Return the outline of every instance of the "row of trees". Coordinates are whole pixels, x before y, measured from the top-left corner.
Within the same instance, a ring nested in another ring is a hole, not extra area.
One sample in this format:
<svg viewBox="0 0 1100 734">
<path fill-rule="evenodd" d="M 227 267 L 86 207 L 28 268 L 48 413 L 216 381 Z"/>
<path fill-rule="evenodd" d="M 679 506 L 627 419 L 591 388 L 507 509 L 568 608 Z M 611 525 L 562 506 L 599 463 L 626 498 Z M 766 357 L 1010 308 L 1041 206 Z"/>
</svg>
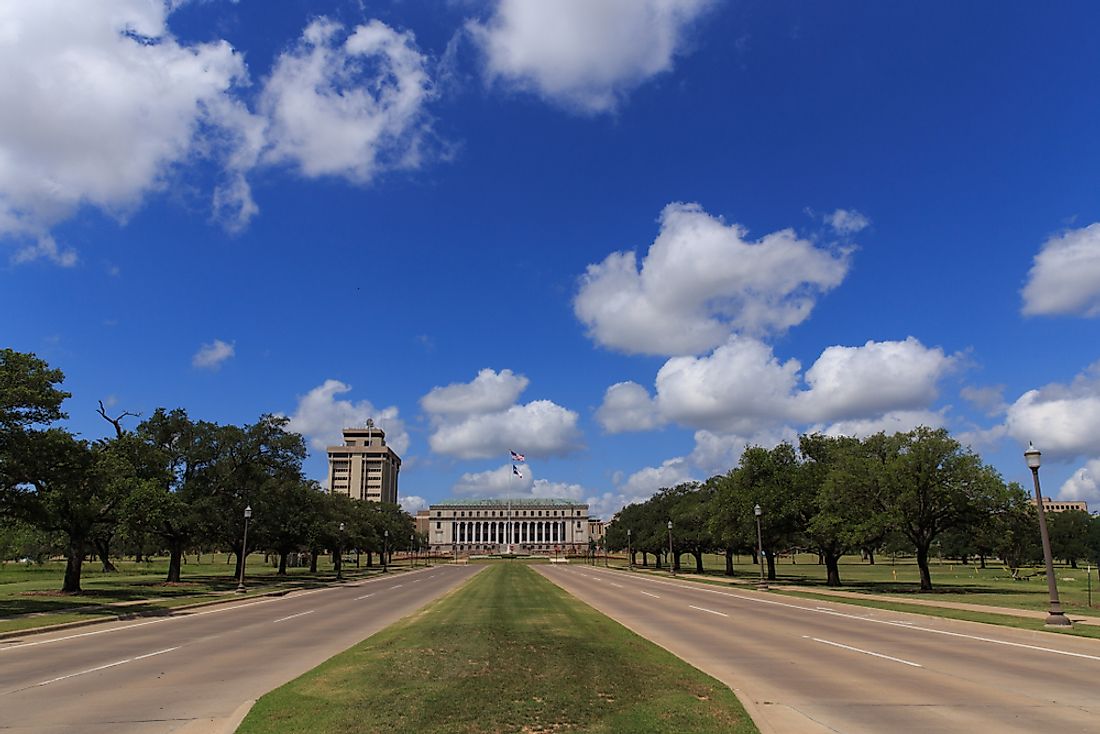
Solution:
<svg viewBox="0 0 1100 734">
<path fill-rule="evenodd" d="M 388 533 L 390 550 L 407 549 L 415 540 L 413 519 L 396 505 L 357 502 L 323 493 L 317 483 L 304 478 L 301 465 L 307 451 L 302 436 L 286 431 L 287 419 L 266 414 L 248 426 L 224 425 L 190 418 L 186 411 L 159 409 L 130 431 L 123 422 L 134 414 L 109 415 L 101 402 L 98 413 L 113 427 L 109 437 L 89 442 L 54 424 L 66 417 L 61 405 L 70 395 L 59 388 L 64 375 L 33 355 L 0 349 L 0 513 L 12 542 L 29 534 L 57 543 L 67 560 L 62 591 L 80 592 L 83 560 L 91 553 L 99 555 L 105 570 L 113 570 L 112 552 L 122 547 L 137 555 L 165 552 L 170 557 L 166 581 L 179 582 L 184 553 L 208 549 L 231 551 L 236 558 L 237 572 L 248 553 L 259 549 L 278 555 L 280 575 L 285 573 L 290 554 L 308 550 L 315 572 L 317 555 L 329 548 L 365 550 L 369 566 Z M 247 548 L 241 547 L 244 507 L 253 508 Z"/>
<path fill-rule="evenodd" d="M 605 541 L 609 548 L 641 553 L 643 565 L 653 553 L 657 566 L 669 549 L 668 521 L 673 523 L 671 563 L 678 570 L 682 554 L 692 555 L 701 574 L 703 553 L 725 553 L 727 573 L 732 575 L 734 554 L 757 554 L 756 504 L 761 507 L 760 538 L 769 579 L 775 580 L 775 556 L 798 549 L 816 552 L 826 567 L 828 586 L 841 585 L 839 561 L 844 554 L 859 552 L 873 564 L 875 552 L 889 546 L 915 554 L 922 590 L 932 590 L 929 556 L 934 552 L 964 560 L 1000 558 L 1016 578 L 1021 567 L 1042 559 L 1036 509 L 1018 483 L 1005 483 L 998 473 L 941 429 L 922 427 L 909 432 L 863 438 L 802 435 L 797 446 L 783 442 L 771 450 L 750 446 L 732 471 L 705 481 L 663 489 L 646 502 L 627 506 L 609 524 Z M 1083 557 L 1100 564 L 1100 520 L 1079 511 L 1050 517 L 1055 554 L 1074 564 Z"/>
</svg>

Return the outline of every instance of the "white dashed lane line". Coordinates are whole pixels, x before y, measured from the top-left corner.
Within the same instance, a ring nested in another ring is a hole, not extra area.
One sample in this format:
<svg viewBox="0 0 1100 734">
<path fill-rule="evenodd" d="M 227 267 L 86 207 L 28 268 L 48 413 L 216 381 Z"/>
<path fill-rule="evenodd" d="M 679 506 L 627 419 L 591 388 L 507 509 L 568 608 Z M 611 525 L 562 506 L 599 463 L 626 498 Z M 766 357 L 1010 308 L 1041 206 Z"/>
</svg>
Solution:
<svg viewBox="0 0 1100 734">
<path fill-rule="evenodd" d="M 314 612 L 316 610 L 310 610 L 295 614 L 275 620 L 271 623 L 277 623 L 285 621 L 306 615 Z"/>
<path fill-rule="evenodd" d="M 725 613 L 705 608 L 692 605 L 689 605 L 689 608 L 700 611 L 723 617 L 728 617 L 729 615 Z"/>
<path fill-rule="evenodd" d="M 859 653 L 919 668 L 924 666 L 914 662 L 871 651 L 858 648 L 827 640 L 807 636 L 803 636 L 804 639 L 810 639 L 816 642 Z"/>
<path fill-rule="evenodd" d="M 37 686 L 43 686 L 60 681 L 122 665 L 128 663 L 167 653 L 179 649 L 178 646 L 158 651 L 121 660 L 98 666 L 74 673 L 58 677 L 38 683 Z"/>
</svg>

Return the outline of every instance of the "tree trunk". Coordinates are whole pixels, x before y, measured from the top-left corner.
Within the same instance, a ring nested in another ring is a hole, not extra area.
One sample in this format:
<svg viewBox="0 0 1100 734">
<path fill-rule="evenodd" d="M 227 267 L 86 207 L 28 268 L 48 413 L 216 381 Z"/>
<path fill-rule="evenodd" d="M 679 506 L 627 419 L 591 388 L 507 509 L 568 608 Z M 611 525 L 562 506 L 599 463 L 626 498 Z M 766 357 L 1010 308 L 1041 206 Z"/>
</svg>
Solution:
<svg viewBox="0 0 1100 734">
<path fill-rule="evenodd" d="M 170 555 L 168 571 L 166 581 L 169 583 L 176 583 L 180 582 L 181 570 L 181 564 L 183 553 L 183 546 L 181 541 L 171 541 L 169 545 Z"/>
<path fill-rule="evenodd" d="M 373 551 L 366 551 L 366 567 L 371 568 L 373 565 Z"/>
<path fill-rule="evenodd" d="M 756 548 L 751 551 L 751 561 L 752 565 L 758 565 L 760 561 L 758 555 Z"/>
<path fill-rule="evenodd" d="M 775 555 L 771 552 L 766 553 L 767 569 L 767 578 L 770 582 L 776 580 L 775 563 Z"/>
<path fill-rule="evenodd" d="M 840 554 L 828 553 L 824 553 L 823 555 L 827 572 L 827 586 L 833 587 L 837 587 L 841 586 L 841 582 L 839 568 L 839 564 Z"/>
<path fill-rule="evenodd" d="M 320 552 L 320 548 L 310 548 L 310 563 L 309 570 L 311 574 L 317 573 L 317 558 Z"/>
<path fill-rule="evenodd" d="M 642 567 L 648 567 L 648 552 L 644 551 L 642 551 Z"/>
<path fill-rule="evenodd" d="M 279 563 L 277 575 L 282 576 L 287 576 L 287 562 L 289 551 L 279 551 Z"/>
<path fill-rule="evenodd" d="M 969 565 L 969 557 L 967 554 L 963 554 L 961 560 L 962 565 Z"/>
<path fill-rule="evenodd" d="M 235 578 L 240 579 L 241 575 L 242 567 L 243 567 L 242 563 L 244 556 L 238 546 L 234 551 L 236 557 L 235 568 Z"/>
<path fill-rule="evenodd" d="M 135 554 L 135 563 L 141 563 L 143 559 L 143 555 L 141 550 L 138 550 Z"/>
<path fill-rule="evenodd" d="M 929 566 L 928 551 L 928 547 L 916 547 L 916 559 L 920 574 L 920 591 L 932 591 L 932 585 Z"/>
<path fill-rule="evenodd" d="M 655 556 L 654 567 L 656 570 L 660 570 L 662 567 L 661 563 L 662 553 L 655 553 L 654 556 Z"/>
<path fill-rule="evenodd" d="M 725 550 L 725 575 L 732 576 L 734 575 L 734 565 L 733 561 L 734 551 L 731 547 Z"/>
<path fill-rule="evenodd" d="M 875 565 L 875 557 L 873 549 L 865 549 L 866 558 L 868 565 Z"/>
<path fill-rule="evenodd" d="M 1078 568 L 1077 564 L 1077 560 L 1075 558 L 1070 560 L 1070 565 L 1072 569 L 1076 569 Z"/>
<path fill-rule="evenodd" d="M 984 570 L 986 567 L 986 558 L 983 554 L 979 554 L 979 568 Z"/>
<path fill-rule="evenodd" d="M 681 570 L 681 552 L 676 552 L 672 554 L 671 564 L 672 562 L 673 571 L 679 573 Z"/>
<path fill-rule="evenodd" d="M 696 563 L 696 573 L 700 574 L 704 574 L 703 560 L 701 551 L 693 551 L 692 554 L 694 556 Z"/>
<path fill-rule="evenodd" d="M 69 544 L 66 567 L 62 591 L 64 593 L 81 593 L 81 582 L 82 566 L 84 558 L 84 544 L 82 540 L 72 539 Z"/>
<path fill-rule="evenodd" d="M 109 542 L 105 539 L 97 539 L 94 544 L 96 549 L 96 552 L 102 564 L 102 571 L 105 573 L 116 573 L 118 569 L 114 565 L 110 559 L 109 552 Z"/>
</svg>

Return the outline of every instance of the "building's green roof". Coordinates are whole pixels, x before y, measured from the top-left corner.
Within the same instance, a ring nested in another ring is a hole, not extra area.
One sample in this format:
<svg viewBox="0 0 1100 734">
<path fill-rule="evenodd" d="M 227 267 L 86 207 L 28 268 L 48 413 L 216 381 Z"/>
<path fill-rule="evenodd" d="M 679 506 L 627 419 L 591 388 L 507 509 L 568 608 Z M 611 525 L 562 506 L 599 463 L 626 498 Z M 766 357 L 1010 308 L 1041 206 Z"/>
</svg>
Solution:
<svg viewBox="0 0 1100 734">
<path fill-rule="evenodd" d="M 509 503 L 513 507 L 543 507 L 547 506 L 572 507 L 585 507 L 587 503 L 559 498 L 514 498 L 512 499 L 453 499 L 431 504 L 431 507 L 508 507 Z"/>
</svg>

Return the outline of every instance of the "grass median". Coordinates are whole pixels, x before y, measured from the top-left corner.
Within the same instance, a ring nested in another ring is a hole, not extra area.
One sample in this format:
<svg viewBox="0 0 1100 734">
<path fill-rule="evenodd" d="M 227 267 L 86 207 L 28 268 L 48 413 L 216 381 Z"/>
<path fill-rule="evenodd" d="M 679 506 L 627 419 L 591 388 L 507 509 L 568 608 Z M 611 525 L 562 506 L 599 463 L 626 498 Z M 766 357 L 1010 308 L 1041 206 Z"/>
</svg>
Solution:
<svg viewBox="0 0 1100 734">
<path fill-rule="evenodd" d="M 757 731 L 732 692 L 725 686 L 576 600 L 523 564 L 500 563 L 485 568 L 465 586 L 260 699 L 238 730 L 239 734 L 332 734 L 368 732 L 555 734 L 561 732 L 705 734 Z"/>
</svg>

